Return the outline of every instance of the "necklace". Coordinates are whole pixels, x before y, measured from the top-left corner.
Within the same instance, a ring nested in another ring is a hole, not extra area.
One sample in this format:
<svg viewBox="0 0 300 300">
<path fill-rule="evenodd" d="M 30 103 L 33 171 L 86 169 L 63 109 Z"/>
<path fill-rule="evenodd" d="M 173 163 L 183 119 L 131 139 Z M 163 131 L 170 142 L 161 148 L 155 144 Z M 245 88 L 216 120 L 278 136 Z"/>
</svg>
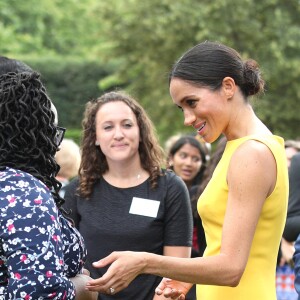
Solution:
<svg viewBox="0 0 300 300">
<path fill-rule="evenodd" d="M 141 176 L 139 173 L 137 176 L 137 180 L 139 180 Z"/>
</svg>

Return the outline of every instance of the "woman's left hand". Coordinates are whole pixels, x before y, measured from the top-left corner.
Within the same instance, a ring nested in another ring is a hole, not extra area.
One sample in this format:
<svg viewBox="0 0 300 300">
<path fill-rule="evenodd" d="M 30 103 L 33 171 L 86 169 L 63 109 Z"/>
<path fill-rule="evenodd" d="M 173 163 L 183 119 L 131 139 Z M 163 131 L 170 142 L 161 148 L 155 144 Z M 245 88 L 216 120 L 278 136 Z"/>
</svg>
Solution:
<svg viewBox="0 0 300 300">
<path fill-rule="evenodd" d="M 87 269 L 83 268 L 82 273 L 83 274 L 85 275 L 90 276 L 90 271 Z"/>
<path fill-rule="evenodd" d="M 91 280 L 87 283 L 86 288 L 91 291 L 97 291 L 101 293 L 108 294 L 114 294 L 122 290 L 128 286 L 143 270 L 146 265 L 146 261 L 145 257 L 146 253 L 142 252 L 135 252 L 126 251 L 122 252 L 114 252 L 102 259 L 98 261 L 93 263 L 94 268 L 99 268 L 104 267 L 111 264 L 106 273 L 101 277 L 95 280 Z"/>
<path fill-rule="evenodd" d="M 75 300 L 97 300 L 98 298 L 98 293 L 94 291 L 90 291 L 86 290 L 86 283 L 92 278 L 84 274 L 78 274 L 74 277 L 70 278 L 75 287 L 76 293 Z"/>
<path fill-rule="evenodd" d="M 162 280 L 154 292 L 158 295 L 163 295 L 164 297 L 173 299 L 178 300 L 184 300 L 186 295 L 191 287 L 192 287 L 192 284 L 182 282 L 173 280 L 168 278 L 163 278 Z"/>
</svg>

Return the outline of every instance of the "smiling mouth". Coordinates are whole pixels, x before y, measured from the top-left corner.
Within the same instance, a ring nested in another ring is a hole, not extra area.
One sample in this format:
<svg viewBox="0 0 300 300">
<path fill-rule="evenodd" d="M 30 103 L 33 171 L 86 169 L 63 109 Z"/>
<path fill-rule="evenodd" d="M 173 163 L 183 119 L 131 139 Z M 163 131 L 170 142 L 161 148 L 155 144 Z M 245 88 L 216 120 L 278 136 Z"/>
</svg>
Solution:
<svg viewBox="0 0 300 300">
<path fill-rule="evenodd" d="M 197 131 L 201 131 L 204 127 L 206 124 L 206 122 L 205 122 L 198 128 L 196 128 Z"/>
</svg>

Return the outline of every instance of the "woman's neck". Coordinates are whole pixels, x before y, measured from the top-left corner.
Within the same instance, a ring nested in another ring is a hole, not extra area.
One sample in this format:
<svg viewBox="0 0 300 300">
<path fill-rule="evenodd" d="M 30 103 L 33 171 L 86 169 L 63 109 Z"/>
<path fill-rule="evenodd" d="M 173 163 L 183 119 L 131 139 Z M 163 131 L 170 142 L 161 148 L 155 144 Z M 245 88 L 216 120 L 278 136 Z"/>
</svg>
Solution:
<svg viewBox="0 0 300 300">
<path fill-rule="evenodd" d="M 103 173 L 103 178 L 109 183 L 114 186 L 124 188 L 136 186 L 140 184 L 146 180 L 149 176 L 149 173 L 145 170 L 142 167 L 140 163 L 128 164 L 113 163 L 109 163 L 109 167 L 108 171 L 104 174 Z"/>
<path fill-rule="evenodd" d="M 240 138 L 246 136 L 258 134 L 272 134 L 268 128 L 264 125 L 254 112 L 250 104 L 239 108 L 233 116 L 224 133 L 228 141 Z"/>
</svg>

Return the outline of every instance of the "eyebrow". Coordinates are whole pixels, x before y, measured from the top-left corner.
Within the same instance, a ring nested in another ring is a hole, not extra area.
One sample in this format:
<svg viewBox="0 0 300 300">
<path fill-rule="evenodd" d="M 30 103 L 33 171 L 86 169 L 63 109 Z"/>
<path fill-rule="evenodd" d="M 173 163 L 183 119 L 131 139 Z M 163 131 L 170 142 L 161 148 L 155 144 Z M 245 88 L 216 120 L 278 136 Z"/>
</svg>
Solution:
<svg viewBox="0 0 300 300">
<path fill-rule="evenodd" d="M 193 99 L 199 97 L 197 95 L 193 94 L 185 96 L 181 99 L 180 103 L 181 102 L 191 99 L 192 97 Z"/>
<path fill-rule="evenodd" d="M 181 100 L 180 98 L 179 104 L 181 104 L 187 100 L 192 100 L 190 99 L 197 100 L 193 98 L 197 98 L 198 97 L 194 94 L 190 94 L 192 95 L 188 95 L 184 96 Z M 179 108 L 181 108 L 181 106 L 175 103 L 174 104 Z"/>
<path fill-rule="evenodd" d="M 123 119 L 119 122 L 123 123 L 125 122 L 129 122 L 134 123 L 134 120 L 132 119 Z M 111 123 L 115 123 L 115 120 L 106 120 L 104 121 L 103 121 L 99 124 Z"/>
</svg>

